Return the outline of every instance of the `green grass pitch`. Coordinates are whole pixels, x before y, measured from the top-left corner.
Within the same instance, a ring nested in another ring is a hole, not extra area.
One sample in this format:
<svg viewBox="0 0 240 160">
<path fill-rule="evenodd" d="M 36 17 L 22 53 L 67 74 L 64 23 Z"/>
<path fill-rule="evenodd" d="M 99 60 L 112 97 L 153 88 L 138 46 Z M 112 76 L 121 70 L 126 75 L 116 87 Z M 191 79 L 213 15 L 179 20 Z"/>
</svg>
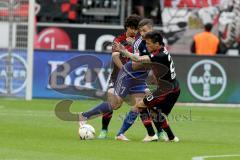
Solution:
<svg viewBox="0 0 240 160">
<path fill-rule="evenodd" d="M 54 108 L 58 100 L 34 100 L 30 102 L 19 100 L 12 100 L 0 99 L 0 159 L 7 160 L 101 160 L 187 160 L 192 160 L 193 157 L 215 155 L 240 155 L 240 109 L 236 108 L 218 108 L 188 107 L 176 106 L 171 114 L 169 118 L 173 130 L 180 139 L 179 143 L 156 142 L 146 143 L 140 142 L 146 134 L 144 127 L 138 119 L 126 135 L 132 141 L 128 142 L 120 142 L 113 139 L 122 123 L 122 119 L 129 110 L 128 105 L 123 105 L 122 108 L 115 112 L 109 127 L 109 138 L 105 140 L 98 140 L 80 141 L 77 132 L 78 127 L 76 122 L 68 122 L 58 119 L 55 115 Z M 84 111 L 101 102 L 100 101 L 86 100 L 79 101 L 74 102 L 72 109 L 73 112 Z M 102 120 L 98 118 L 88 122 L 95 127 L 98 136 Z M 240 156 L 235 157 L 205 158 L 212 160 L 218 159 L 225 160 L 239 160 Z"/>
</svg>

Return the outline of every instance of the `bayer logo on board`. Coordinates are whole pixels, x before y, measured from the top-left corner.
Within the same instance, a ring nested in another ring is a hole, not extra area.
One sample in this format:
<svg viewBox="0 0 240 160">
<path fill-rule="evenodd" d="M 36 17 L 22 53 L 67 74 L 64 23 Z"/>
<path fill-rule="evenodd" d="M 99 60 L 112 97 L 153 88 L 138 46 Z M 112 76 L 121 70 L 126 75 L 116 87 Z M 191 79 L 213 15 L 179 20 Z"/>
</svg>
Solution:
<svg viewBox="0 0 240 160">
<path fill-rule="evenodd" d="M 204 101 L 212 101 L 216 99 L 222 95 L 226 87 L 227 81 L 226 73 L 224 69 L 220 64 L 215 61 L 211 60 L 202 60 L 195 63 L 188 72 L 187 81 L 188 88 L 193 96 L 198 99 Z"/>
</svg>

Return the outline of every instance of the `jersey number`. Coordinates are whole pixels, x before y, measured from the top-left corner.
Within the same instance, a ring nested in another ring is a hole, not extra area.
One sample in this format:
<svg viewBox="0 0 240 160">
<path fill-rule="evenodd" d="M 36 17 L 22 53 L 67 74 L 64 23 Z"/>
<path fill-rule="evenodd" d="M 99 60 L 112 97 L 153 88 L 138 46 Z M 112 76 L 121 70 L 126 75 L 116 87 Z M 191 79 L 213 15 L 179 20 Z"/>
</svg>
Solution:
<svg viewBox="0 0 240 160">
<path fill-rule="evenodd" d="M 153 98 L 153 95 L 147 95 L 146 100 L 147 98 L 148 103 L 149 102 L 152 100 L 153 100 L 154 96 Z"/>
<path fill-rule="evenodd" d="M 168 54 L 168 60 L 170 63 L 170 67 L 171 79 L 174 79 L 176 76 L 175 67 L 172 59 L 171 56 L 167 50 L 164 50 L 164 52 L 167 56 Z"/>
</svg>

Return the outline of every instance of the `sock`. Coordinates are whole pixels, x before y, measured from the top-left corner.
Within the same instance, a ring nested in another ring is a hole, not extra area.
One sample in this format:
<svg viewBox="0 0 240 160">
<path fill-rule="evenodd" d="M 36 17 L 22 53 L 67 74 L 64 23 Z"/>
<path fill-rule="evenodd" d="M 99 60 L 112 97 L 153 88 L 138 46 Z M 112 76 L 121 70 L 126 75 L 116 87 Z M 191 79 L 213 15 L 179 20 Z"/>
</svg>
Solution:
<svg viewBox="0 0 240 160">
<path fill-rule="evenodd" d="M 173 140 L 175 136 L 170 127 L 166 119 L 164 119 L 162 125 L 163 130 L 167 133 L 169 140 Z"/>
<path fill-rule="evenodd" d="M 118 137 L 120 134 L 124 134 L 132 125 L 136 119 L 138 115 L 138 112 L 136 112 L 130 111 L 126 117 L 125 118 L 121 128 L 117 135 Z"/>
<path fill-rule="evenodd" d="M 140 117 L 142 121 L 142 122 L 144 125 L 147 131 L 149 136 L 154 136 L 155 134 L 155 132 L 152 126 L 152 121 L 147 109 L 142 109 L 144 110 L 140 111 Z"/>
<path fill-rule="evenodd" d="M 99 105 L 86 112 L 83 112 L 82 115 L 87 119 L 93 118 L 98 116 L 102 114 L 112 112 L 112 108 L 110 104 L 106 102 L 102 103 Z"/>
<path fill-rule="evenodd" d="M 153 121 L 158 133 L 159 133 L 163 131 L 162 127 L 162 123 L 157 121 L 158 122 L 154 121 Z"/>
<path fill-rule="evenodd" d="M 111 112 L 103 114 L 102 121 L 102 130 L 108 130 L 108 128 L 110 121 L 112 117 L 113 112 Z"/>
<path fill-rule="evenodd" d="M 151 113 L 151 117 L 156 128 L 158 133 L 162 132 L 163 131 L 162 126 L 161 111 L 156 110 L 152 109 L 150 111 Z"/>
</svg>

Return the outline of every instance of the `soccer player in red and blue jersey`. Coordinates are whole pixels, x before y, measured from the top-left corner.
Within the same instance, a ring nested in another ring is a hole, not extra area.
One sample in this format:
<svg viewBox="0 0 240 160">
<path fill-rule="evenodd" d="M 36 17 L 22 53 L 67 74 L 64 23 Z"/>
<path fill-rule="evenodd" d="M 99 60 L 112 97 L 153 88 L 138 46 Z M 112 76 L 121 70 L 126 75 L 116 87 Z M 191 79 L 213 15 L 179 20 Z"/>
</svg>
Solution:
<svg viewBox="0 0 240 160">
<path fill-rule="evenodd" d="M 116 38 L 114 39 L 114 43 L 119 43 L 124 46 L 124 48 L 130 52 L 132 52 L 132 43 L 138 36 L 137 31 L 138 33 L 138 26 L 139 22 L 141 19 L 142 18 L 136 15 L 130 15 L 125 21 L 124 26 L 125 32 Z M 119 70 L 123 68 L 122 67 L 129 59 L 122 55 L 117 51 L 113 48 L 112 49 L 112 50 L 113 70 L 114 71 L 112 71 L 109 84 L 108 91 L 108 99 L 112 99 L 114 98 L 113 94 L 114 90 L 114 85 L 116 82 Z M 109 124 L 112 117 L 113 112 L 111 110 L 111 112 L 103 114 L 102 121 L 102 129 L 98 138 L 102 139 L 107 137 L 107 133 Z"/>
</svg>

